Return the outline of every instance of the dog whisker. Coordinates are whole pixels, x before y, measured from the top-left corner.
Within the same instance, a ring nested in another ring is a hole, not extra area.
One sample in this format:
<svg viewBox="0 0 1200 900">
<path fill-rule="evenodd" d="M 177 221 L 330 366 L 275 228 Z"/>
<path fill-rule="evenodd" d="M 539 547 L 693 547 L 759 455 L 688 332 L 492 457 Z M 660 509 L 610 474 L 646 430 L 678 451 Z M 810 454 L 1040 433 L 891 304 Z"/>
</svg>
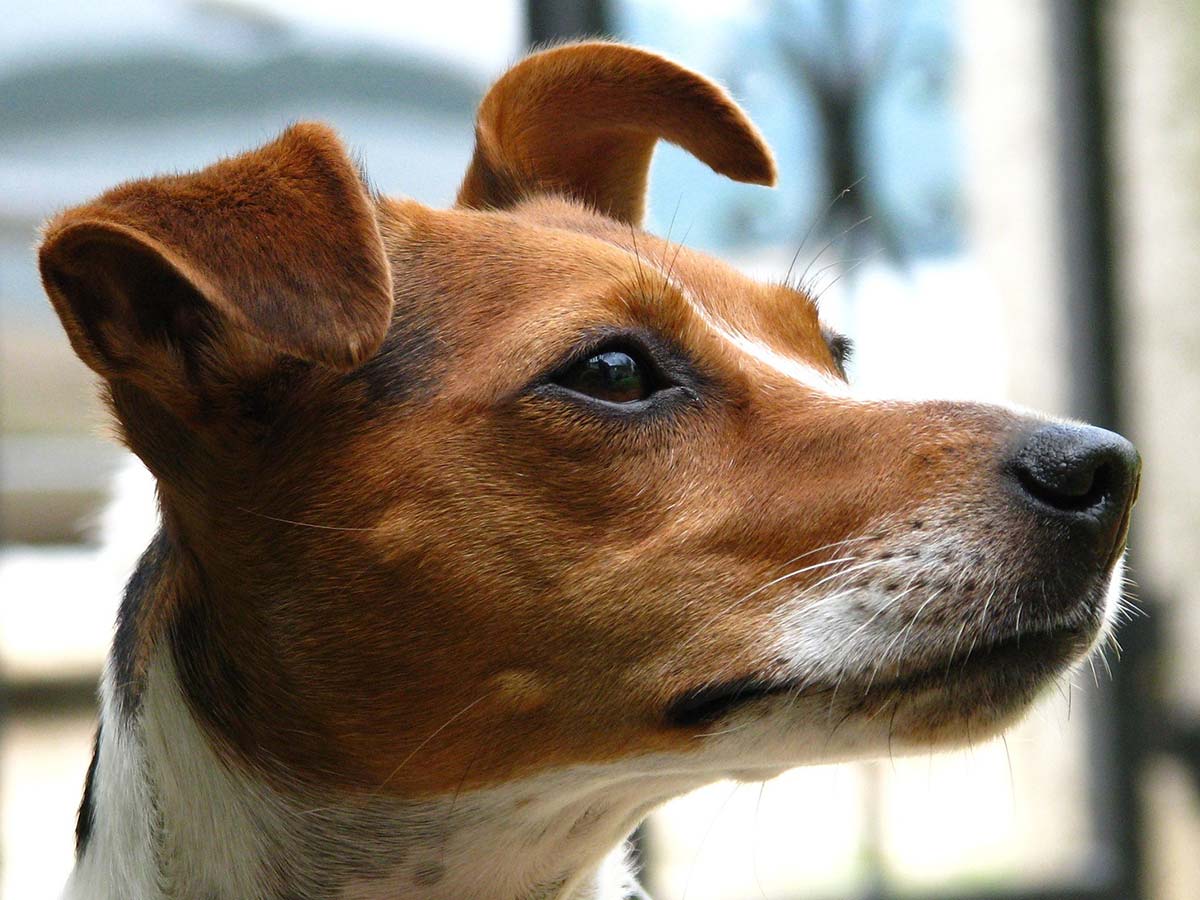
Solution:
<svg viewBox="0 0 1200 900">
<path fill-rule="evenodd" d="M 666 234 L 664 240 L 664 249 L 662 258 L 660 260 L 660 267 L 665 268 L 665 255 L 670 246 L 670 242 L 673 229 L 682 201 L 682 193 L 680 193 L 671 216 Z"/>
<path fill-rule="evenodd" d="M 855 561 L 858 557 L 851 556 L 818 562 L 784 574 L 773 579 L 763 584 L 729 604 L 718 613 L 703 622 L 689 640 L 689 644 L 705 633 L 713 623 L 728 615 L 743 604 L 765 590 L 798 577 L 811 571 L 830 566 Z"/>
<path fill-rule="evenodd" d="M 840 550 L 846 546 L 879 538 L 879 534 L 866 534 L 827 543 L 797 555 L 779 564 L 778 568 L 784 568 L 810 556 L 823 552 L 835 549 Z"/>
<path fill-rule="evenodd" d="M 911 592 L 911 588 L 907 588 L 892 598 L 869 619 L 865 622 L 851 635 L 851 639 L 881 615 L 899 603 Z M 864 690 L 864 695 L 869 694 L 875 678 L 881 666 L 885 664 L 890 645 L 881 653 L 873 665 L 871 673 Z"/>
<path fill-rule="evenodd" d="M 1006 734 L 1002 732 L 1000 738 L 1004 748 L 1006 760 L 1008 777 L 1010 786 L 1010 802 L 1013 809 L 1016 810 L 1017 801 L 1015 781 L 1013 765 L 1011 754 Z"/>
<path fill-rule="evenodd" d="M 800 277 L 798 281 L 802 287 L 807 284 L 808 276 L 813 265 L 817 263 L 824 254 L 840 240 L 862 225 L 871 220 L 872 215 L 867 215 L 852 223 L 840 232 L 829 239 L 812 259 Z"/>
<path fill-rule="evenodd" d="M 879 256 L 883 252 L 883 248 L 881 248 L 853 261 L 852 264 L 839 271 L 836 276 L 827 283 L 819 287 L 814 285 L 813 294 L 814 298 L 819 299 L 843 278 L 851 274 L 867 262 Z"/>
<path fill-rule="evenodd" d="M 943 679 L 943 687 L 948 684 L 954 661 L 955 661 L 958 647 L 968 623 L 963 621 L 960 627 L 951 651 L 948 658 L 946 670 Z"/>
<path fill-rule="evenodd" d="M 885 664 L 890 654 L 897 641 L 901 641 L 901 649 L 898 655 L 898 659 L 904 659 L 904 648 L 907 636 L 915 624 L 922 610 L 939 595 L 940 591 L 934 593 L 921 604 L 908 626 L 898 632 L 879 656 L 873 668 L 871 676 L 866 689 L 868 693 L 881 666 Z M 910 580 L 909 585 L 920 575 L 918 571 Z M 906 587 L 905 594 L 909 593 Z"/>
<path fill-rule="evenodd" d="M 751 849 L 752 874 L 761 900 L 769 900 L 762 885 L 758 869 L 758 835 L 761 805 L 763 800 L 766 784 L 765 780 L 759 782 L 759 789 L 755 804 L 752 828 Z"/>
<path fill-rule="evenodd" d="M 919 617 L 926 607 L 936 600 L 941 594 L 942 590 L 940 589 L 929 596 L 918 608 L 908 626 L 904 630 L 898 657 L 904 658 L 905 649 L 909 635 L 912 631 Z"/>
<path fill-rule="evenodd" d="M 413 758 L 447 728 L 477 705 L 487 698 L 490 694 L 485 694 L 478 697 L 458 711 L 428 736 L 412 751 L 405 757 L 401 761 L 377 788 L 377 792 L 382 790 Z"/>
<path fill-rule="evenodd" d="M 732 798 L 741 787 L 741 783 L 735 783 L 714 814 L 699 842 L 681 896 L 681 900 L 686 900 L 698 864 L 706 844 L 717 822 L 721 817 Z"/>
<path fill-rule="evenodd" d="M 993 586 L 986 599 L 983 607 L 978 617 L 981 622 L 986 622 L 987 618 L 987 612 L 995 593 L 996 586 L 995 579 L 993 579 Z M 968 663 L 979 639 L 981 629 L 977 628 L 973 637 L 962 664 L 965 667 Z"/>
<path fill-rule="evenodd" d="M 848 195 L 860 184 L 865 180 L 867 175 L 863 175 L 850 184 L 837 192 L 820 213 L 813 219 L 801 240 L 797 249 L 791 260 L 783 280 L 784 284 L 790 284 L 792 273 L 802 251 L 815 229 L 824 222 L 837 203 Z"/>
<path fill-rule="evenodd" d="M 378 527 L 363 527 L 337 526 L 306 522 L 273 516 L 244 507 L 238 506 L 239 511 L 267 520 L 283 524 L 315 529 L 345 532 L 377 532 L 382 530 Z"/>
<path fill-rule="evenodd" d="M 440 854 L 444 862 L 451 833 L 451 826 L 454 812 L 469 775 L 485 748 L 492 745 L 480 742 L 471 757 L 456 787 L 443 822 Z"/>
<path fill-rule="evenodd" d="M 675 251 L 667 268 L 666 276 L 666 280 L 669 284 L 673 276 L 675 267 L 680 252 L 683 248 L 690 233 L 692 226 L 690 222 L 688 226 L 679 242 L 677 243 Z"/>
<path fill-rule="evenodd" d="M 729 728 L 716 731 L 704 732 L 693 735 L 693 739 L 700 739 L 725 735 L 743 730 L 751 724 L 747 722 L 736 725 Z"/>
<path fill-rule="evenodd" d="M 822 578 L 812 585 L 806 588 L 806 592 L 813 592 L 828 582 L 853 574 L 857 574 L 887 565 L 892 561 L 881 559 L 872 559 L 836 572 Z"/>
<path fill-rule="evenodd" d="M 823 755 L 828 753 L 829 747 L 838 729 L 854 715 L 853 709 L 846 712 L 833 726 L 829 731 L 826 737 L 823 749 Z"/>
<path fill-rule="evenodd" d="M 896 716 L 900 708 L 901 702 L 897 699 L 892 705 L 892 713 L 889 722 L 887 739 L 887 743 L 889 759 L 893 773 L 897 772 L 894 754 L 893 743 Z"/>
</svg>

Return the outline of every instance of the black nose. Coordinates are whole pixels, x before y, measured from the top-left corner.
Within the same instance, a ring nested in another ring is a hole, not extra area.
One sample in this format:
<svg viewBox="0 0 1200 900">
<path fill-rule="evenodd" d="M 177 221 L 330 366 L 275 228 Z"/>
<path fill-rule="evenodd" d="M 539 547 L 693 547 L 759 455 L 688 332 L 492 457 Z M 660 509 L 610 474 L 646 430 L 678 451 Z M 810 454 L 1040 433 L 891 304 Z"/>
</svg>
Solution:
<svg viewBox="0 0 1200 900">
<path fill-rule="evenodd" d="M 1126 519 L 1126 513 L 1136 496 L 1141 464 L 1140 457 L 1132 444 L 1121 436 L 1101 428 L 1054 423 L 1040 428 L 1025 439 L 1011 458 L 1011 468 L 1024 498 L 1041 512 L 1112 543 L 1125 536 L 1116 530 Z"/>
</svg>

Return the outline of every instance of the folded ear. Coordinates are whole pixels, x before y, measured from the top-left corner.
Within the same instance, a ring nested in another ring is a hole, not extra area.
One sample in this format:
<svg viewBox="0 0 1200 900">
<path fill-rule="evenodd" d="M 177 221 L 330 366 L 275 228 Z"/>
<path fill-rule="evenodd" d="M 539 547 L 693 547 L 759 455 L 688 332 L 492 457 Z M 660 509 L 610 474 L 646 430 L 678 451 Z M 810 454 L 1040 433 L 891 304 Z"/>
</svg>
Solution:
<svg viewBox="0 0 1200 900">
<path fill-rule="evenodd" d="M 391 276 L 369 194 L 335 134 L 321 125 L 303 124 L 292 127 L 273 143 L 195 173 L 130 182 L 61 215 L 47 225 L 39 259 L 43 282 L 78 355 L 100 375 L 153 385 L 170 377 L 163 367 L 185 367 L 190 354 L 220 360 L 224 344 L 255 347 L 259 357 L 283 354 L 339 368 L 352 368 L 375 353 L 389 326 L 392 304 Z"/>
<path fill-rule="evenodd" d="M 475 154 L 458 196 L 459 205 L 475 208 L 504 208 L 537 193 L 559 193 L 569 195 L 622 222 L 639 224 L 643 216 L 648 170 L 654 146 L 659 138 L 681 146 L 719 173 L 738 181 L 767 185 L 775 182 L 775 168 L 771 153 L 751 122 L 723 89 L 704 77 L 655 54 L 618 44 L 591 42 L 563 46 L 528 57 L 505 74 L 488 92 L 478 111 Z"/>
</svg>

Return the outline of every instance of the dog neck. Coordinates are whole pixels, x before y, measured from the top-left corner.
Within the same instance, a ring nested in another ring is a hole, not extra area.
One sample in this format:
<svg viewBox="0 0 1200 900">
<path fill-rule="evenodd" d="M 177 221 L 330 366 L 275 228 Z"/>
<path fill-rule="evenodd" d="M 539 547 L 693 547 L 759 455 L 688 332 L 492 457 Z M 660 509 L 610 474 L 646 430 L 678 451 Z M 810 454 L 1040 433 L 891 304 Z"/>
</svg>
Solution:
<svg viewBox="0 0 1200 900">
<path fill-rule="evenodd" d="M 168 654 L 158 654 L 149 667 L 137 712 L 123 721 L 115 699 L 111 665 L 103 686 L 104 716 L 83 814 L 92 822 L 65 896 L 68 900 L 122 898 L 355 898 L 460 898 L 465 896 L 557 900 L 616 900 L 638 895 L 625 861 L 624 839 L 651 807 L 690 785 L 608 771 L 606 767 L 577 768 L 451 797 L 414 801 L 377 797 L 319 797 L 314 790 L 283 791 L 223 760 L 187 707 Z"/>
</svg>

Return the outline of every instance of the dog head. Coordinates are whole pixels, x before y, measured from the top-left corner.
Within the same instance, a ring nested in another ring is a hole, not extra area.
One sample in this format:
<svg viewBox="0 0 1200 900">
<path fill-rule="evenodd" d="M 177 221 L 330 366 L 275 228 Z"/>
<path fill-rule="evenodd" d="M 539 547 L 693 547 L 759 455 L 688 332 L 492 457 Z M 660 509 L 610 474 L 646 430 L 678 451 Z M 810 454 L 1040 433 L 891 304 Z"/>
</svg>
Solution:
<svg viewBox="0 0 1200 900">
<path fill-rule="evenodd" d="M 716 260 L 640 230 L 648 166 L 656 140 L 671 140 L 731 179 L 770 185 L 775 165 L 754 127 L 719 87 L 653 54 L 606 43 L 561 46 L 523 61 L 497 82 L 479 109 L 476 150 L 454 210 L 374 196 L 331 131 L 300 124 L 267 146 L 193 174 L 131 182 L 52 221 L 40 252 L 44 283 L 78 355 L 103 377 L 125 439 L 158 478 L 164 527 L 150 581 L 125 616 L 117 650 L 133 711 L 140 679 L 154 654 L 170 652 L 191 705 L 218 745 L 240 764 L 308 783 L 418 797 L 440 795 L 581 763 L 691 772 L 698 781 L 731 773 L 753 777 L 801 763 L 956 742 L 1002 729 L 1107 629 L 1139 465 L 1131 445 L 1111 433 L 970 403 L 863 401 L 844 383 L 843 341 L 823 326 L 812 298 L 787 285 L 758 283 Z"/>
</svg>

